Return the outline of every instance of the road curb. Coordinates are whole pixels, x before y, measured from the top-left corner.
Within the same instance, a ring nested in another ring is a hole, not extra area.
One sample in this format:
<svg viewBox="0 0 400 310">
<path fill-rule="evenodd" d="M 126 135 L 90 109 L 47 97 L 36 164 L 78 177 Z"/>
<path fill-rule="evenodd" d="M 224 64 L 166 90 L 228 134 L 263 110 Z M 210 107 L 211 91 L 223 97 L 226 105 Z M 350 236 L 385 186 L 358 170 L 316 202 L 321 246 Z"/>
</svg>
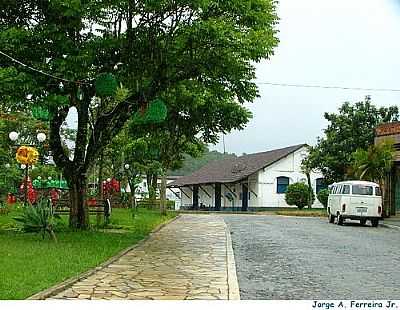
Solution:
<svg viewBox="0 0 400 310">
<path fill-rule="evenodd" d="M 232 243 L 231 236 L 229 229 L 227 225 L 224 220 L 225 229 L 226 233 L 226 238 L 227 272 L 228 294 L 228 300 L 240 300 L 239 284 L 238 283 L 237 277 L 235 260 L 234 255 Z"/>
<path fill-rule="evenodd" d="M 397 229 L 400 230 L 400 226 L 388 224 L 381 224 L 379 225 L 387 228 Z"/>
<path fill-rule="evenodd" d="M 164 227 L 169 224 L 181 217 L 182 216 L 178 214 L 177 216 L 155 227 L 146 237 L 135 244 L 121 251 L 117 254 L 98 266 L 77 276 L 68 279 L 45 290 L 37 293 L 27 298 L 27 300 L 43 300 L 59 293 L 60 292 L 65 290 L 70 287 L 77 282 L 84 279 L 105 268 L 109 265 L 113 263 L 121 257 L 127 253 L 142 245 L 144 243 L 151 238 L 151 236 L 159 231 Z"/>
</svg>

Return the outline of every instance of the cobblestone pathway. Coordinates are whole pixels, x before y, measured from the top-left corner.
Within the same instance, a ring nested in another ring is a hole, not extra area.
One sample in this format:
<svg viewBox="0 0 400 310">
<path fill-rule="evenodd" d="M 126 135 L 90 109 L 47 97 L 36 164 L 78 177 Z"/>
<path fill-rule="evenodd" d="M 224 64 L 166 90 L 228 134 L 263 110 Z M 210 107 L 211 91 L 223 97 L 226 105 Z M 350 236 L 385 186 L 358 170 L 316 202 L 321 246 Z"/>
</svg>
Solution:
<svg viewBox="0 0 400 310">
<path fill-rule="evenodd" d="M 171 299 L 177 300 L 188 299 L 228 299 L 228 283 L 227 270 L 232 269 L 227 266 L 227 244 L 226 225 L 220 217 L 211 215 L 183 215 L 154 234 L 148 240 L 138 247 L 132 250 L 107 267 L 76 283 L 71 287 L 52 297 L 59 299 Z"/>
</svg>

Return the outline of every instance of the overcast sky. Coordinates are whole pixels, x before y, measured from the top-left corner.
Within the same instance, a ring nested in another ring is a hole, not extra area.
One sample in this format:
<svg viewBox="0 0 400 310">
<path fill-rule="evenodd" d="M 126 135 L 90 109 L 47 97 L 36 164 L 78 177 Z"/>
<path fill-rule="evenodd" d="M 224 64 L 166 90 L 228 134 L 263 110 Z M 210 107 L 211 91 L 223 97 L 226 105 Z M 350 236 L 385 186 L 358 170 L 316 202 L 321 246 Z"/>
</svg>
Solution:
<svg viewBox="0 0 400 310">
<path fill-rule="evenodd" d="M 280 44 L 270 60 L 257 64 L 257 82 L 265 82 L 330 85 L 369 88 L 389 88 L 400 89 L 400 0 L 280 0 L 278 13 L 280 18 L 279 31 Z M 367 95 L 371 95 L 374 104 L 385 106 L 400 104 L 400 92 L 394 93 L 295 88 L 259 85 L 261 98 L 248 105 L 254 116 L 245 130 L 231 133 L 225 137 L 226 151 L 239 154 L 257 152 L 302 143 L 314 144 L 327 124 L 323 117 L 323 112 L 334 112 L 345 101 L 355 102 L 361 100 Z M 221 142 L 210 149 L 224 150 Z"/>
</svg>

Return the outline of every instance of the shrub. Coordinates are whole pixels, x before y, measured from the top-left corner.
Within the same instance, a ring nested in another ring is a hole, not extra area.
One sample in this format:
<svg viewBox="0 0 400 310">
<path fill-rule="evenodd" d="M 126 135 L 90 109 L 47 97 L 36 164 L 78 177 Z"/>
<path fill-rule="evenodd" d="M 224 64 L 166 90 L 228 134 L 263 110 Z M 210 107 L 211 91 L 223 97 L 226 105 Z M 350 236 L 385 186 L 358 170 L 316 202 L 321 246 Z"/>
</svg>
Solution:
<svg viewBox="0 0 400 310">
<path fill-rule="evenodd" d="M 56 218 L 59 218 L 59 216 L 55 215 L 52 208 L 49 200 L 45 199 L 41 199 L 36 205 L 29 205 L 24 207 L 20 216 L 14 217 L 14 220 L 22 224 L 22 231 L 27 232 L 41 233 L 44 240 L 46 233 L 55 241 L 58 242 L 54 232 L 54 228 L 56 224 Z"/>
<path fill-rule="evenodd" d="M 152 199 L 146 198 L 148 199 L 143 199 L 137 202 L 137 206 L 140 207 L 145 207 L 143 208 L 151 209 L 160 208 L 160 203 L 161 203 L 160 199 Z M 167 209 L 170 209 L 174 210 L 175 208 L 175 202 L 167 199 L 166 204 Z"/>
<path fill-rule="evenodd" d="M 320 191 L 317 195 L 318 201 L 326 208 L 328 203 L 329 191 L 328 189 L 324 189 Z"/>
<path fill-rule="evenodd" d="M 295 183 L 290 185 L 289 185 L 285 194 L 285 199 L 287 203 L 287 204 L 296 206 L 300 209 L 307 205 L 309 194 L 310 189 L 308 185 L 303 183 Z M 311 204 L 313 203 L 315 199 L 314 195 L 312 195 L 312 199 Z"/>
</svg>

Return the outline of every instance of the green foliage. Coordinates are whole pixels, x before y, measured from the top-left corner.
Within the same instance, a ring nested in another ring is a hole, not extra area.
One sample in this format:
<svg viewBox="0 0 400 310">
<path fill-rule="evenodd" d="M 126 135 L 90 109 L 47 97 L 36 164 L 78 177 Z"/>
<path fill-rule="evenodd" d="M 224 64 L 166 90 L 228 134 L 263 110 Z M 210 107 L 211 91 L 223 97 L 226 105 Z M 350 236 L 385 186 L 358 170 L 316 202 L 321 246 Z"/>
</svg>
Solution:
<svg viewBox="0 0 400 310">
<path fill-rule="evenodd" d="M 384 179 L 391 169 L 392 168 L 395 154 L 395 150 L 393 145 L 393 141 L 388 140 L 376 145 L 370 145 L 367 150 L 359 149 L 352 154 L 353 158 L 352 167 L 352 171 L 356 177 L 357 177 L 361 180 L 366 180 L 376 182 L 382 184 Z"/>
<path fill-rule="evenodd" d="M 323 189 L 322 191 L 321 189 L 317 195 L 318 201 L 326 208 L 328 203 L 329 191 L 328 189 Z"/>
<path fill-rule="evenodd" d="M 160 208 L 161 200 L 159 199 L 143 199 L 138 202 L 138 207 L 140 207 L 148 209 L 158 209 Z M 166 201 L 167 207 L 167 209 L 171 209 L 174 210 L 175 204 L 175 202 L 173 201 L 168 200 Z"/>
<path fill-rule="evenodd" d="M 285 194 L 285 201 L 286 201 L 288 205 L 294 205 L 301 209 L 308 204 L 310 189 L 308 185 L 303 183 L 294 183 L 289 185 Z M 313 195 L 311 200 L 311 204 L 313 203 L 315 199 L 314 195 Z"/>
<path fill-rule="evenodd" d="M 53 180 L 58 180 L 60 176 L 60 173 L 56 166 L 50 165 L 45 165 L 39 164 L 34 166 L 36 167 L 35 168 L 30 170 L 30 176 L 32 179 L 36 179 L 40 176 L 43 181 L 47 180 L 50 176 Z"/>
<path fill-rule="evenodd" d="M 365 101 L 352 104 L 346 102 L 340 108 L 338 113 L 325 113 L 325 118 L 329 123 L 328 127 L 324 130 L 325 137 L 319 138 L 315 147 L 311 149 L 308 159 L 310 167 L 321 171 L 328 184 L 346 179 L 348 178 L 349 170 L 353 160 L 352 153 L 358 149 L 367 150 L 368 146 L 374 144 L 375 129 L 379 124 L 387 122 L 396 121 L 399 119 L 399 112 L 396 106 L 378 108 L 372 104 L 370 98 L 366 97 Z"/>
<path fill-rule="evenodd" d="M 49 234 L 52 239 L 57 242 L 54 230 L 56 223 L 56 217 L 54 214 L 49 200 L 45 199 L 41 199 L 36 205 L 28 205 L 24 207 L 22 213 L 18 216 L 14 217 L 14 219 L 22 224 L 22 230 L 29 233 L 32 232 L 41 234 L 44 240 L 46 234 Z"/>
</svg>

